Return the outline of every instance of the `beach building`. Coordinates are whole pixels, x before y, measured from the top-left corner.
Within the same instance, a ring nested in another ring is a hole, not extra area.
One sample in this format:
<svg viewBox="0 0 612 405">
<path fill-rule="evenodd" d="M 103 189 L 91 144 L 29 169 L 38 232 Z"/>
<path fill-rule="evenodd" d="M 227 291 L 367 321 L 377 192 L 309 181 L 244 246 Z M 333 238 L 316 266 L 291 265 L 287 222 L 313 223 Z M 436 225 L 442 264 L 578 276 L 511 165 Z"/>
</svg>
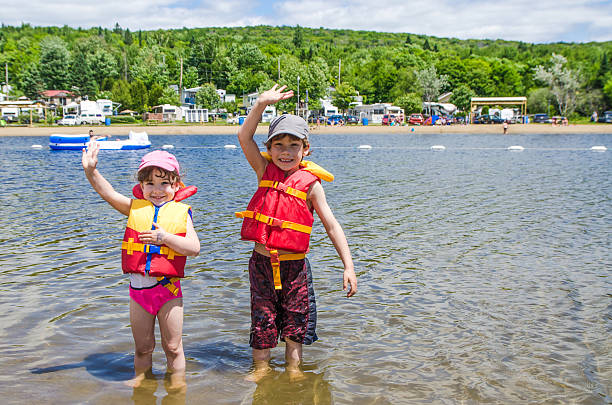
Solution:
<svg viewBox="0 0 612 405">
<path fill-rule="evenodd" d="M 106 99 L 99 99 L 95 101 L 97 102 L 98 107 L 101 111 L 103 116 L 107 117 L 108 116 L 116 115 L 118 114 L 118 110 L 121 105 L 121 103 L 113 102 L 112 100 Z"/>
<path fill-rule="evenodd" d="M 22 97 L 18 100 L 6 100 L 0 101 L 0 116 L 4 117 L 9 121 L 17 121 L 19 116 L 23 114 L 29 114 L 31 118 L 35 113 L 40 117 L 45 117 L 46 105 L 40 101 L 33 101 Z"/>
<path fill-rule="evenodd" d="M 160 105 L 151 107 L 151 112 L 145 113 L 143 118 L 146 120 L 153 121 L 172 122 L 183 118 L 183 111 L 181 107 L 167 104 Z"/>
<path fill-rule="evenodd" d="M 80 101 L 80 97 L 74 93 L 66 90 L 45 90 L 40 93 L 41 98 L 50 106 L 65 106 L 68 104 L 75 103 Z"/>
<path fill-rule="evenodd" d="M 277 110 L 275 105 L 268 105 L 262 114 L 262 122 L 271 122 L 277 115 Z M 244 101 L 246 109 L 246 115 L 250 112 L 256 101 L 259 96 L 259 92 L 255 92 L 246 95 Z"/>
<path fill-rule="evenodd" d="M 394 115 L 395 117 L 399 117 L 402 122 L 404 121 L 404 111 L 401 107 L 395 106 L 389 103 L 378 103 L 374 104 L 356 105 L 349 110 L 349 114 L 357 116 L 361 120 L 366 117 L 370 123 L 381 124 L 383 119 L 384 115 Z"/>
</svg>

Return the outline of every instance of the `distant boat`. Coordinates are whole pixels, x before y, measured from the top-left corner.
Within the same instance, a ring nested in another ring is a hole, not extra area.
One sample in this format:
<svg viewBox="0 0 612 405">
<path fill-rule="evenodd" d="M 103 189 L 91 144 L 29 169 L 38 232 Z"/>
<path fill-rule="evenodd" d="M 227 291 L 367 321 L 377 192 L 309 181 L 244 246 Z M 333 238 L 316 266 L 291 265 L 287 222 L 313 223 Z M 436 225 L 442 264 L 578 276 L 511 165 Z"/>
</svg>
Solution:
<svg viewBox="0 0 612 405">
<path fill-rule="evenodd" d="M 132 150 L 149 148 L 151 145 L 146 132 L 136 132 L 130 131 L 128 139 L 117 139 L 105 137 L 96 139 L 100 146 L 100 150 Z M 85 134 L 70 135 L 68 134 L 51 134 L 49 138 L 49 147 L 53 150 L 81 150 L 86 147 L 90 140 L 89 135 Z"/>
</svg>

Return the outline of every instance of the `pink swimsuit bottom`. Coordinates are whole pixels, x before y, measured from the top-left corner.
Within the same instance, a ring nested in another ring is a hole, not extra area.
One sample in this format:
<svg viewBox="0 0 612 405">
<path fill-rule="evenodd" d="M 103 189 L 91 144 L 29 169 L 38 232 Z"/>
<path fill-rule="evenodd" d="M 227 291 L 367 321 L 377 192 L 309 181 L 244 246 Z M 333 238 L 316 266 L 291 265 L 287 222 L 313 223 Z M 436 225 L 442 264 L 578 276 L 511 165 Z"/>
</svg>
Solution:
<svg viewBox="0 0 612 405">
<path fill-rule="evenodd" d="M 137 289 L 130 286 L 130 297 L 144 309 L 152 315 L 156 315 L 163 306 L 163 305 L 172 300 L 178 298 L 182 298 L 182 291 L 180 287 L 180 281 L 176 281 L 174 284 L 178 289 L 177 295 L 175 295 L 167 288 L 160 283 L 157 284 L 152 287 Z"/>
</svg>

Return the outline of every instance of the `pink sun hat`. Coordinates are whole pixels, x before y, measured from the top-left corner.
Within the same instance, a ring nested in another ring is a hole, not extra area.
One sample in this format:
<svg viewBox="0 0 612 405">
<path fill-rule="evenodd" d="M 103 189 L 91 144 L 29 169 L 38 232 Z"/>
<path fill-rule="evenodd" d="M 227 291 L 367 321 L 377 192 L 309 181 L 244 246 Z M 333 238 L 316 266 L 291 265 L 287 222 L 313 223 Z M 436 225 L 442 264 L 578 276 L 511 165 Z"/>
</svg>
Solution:
<svg viewBox="0 0 612 405">
<path fill-rule="evenodd" d="M 178 161 L 175 156 L 168 152 L 159 150 L 157 150 L 146 154 L 143 156 L 138 170 L 139 171 L 147 167 L 152 166 L 158 167 L 172 172 L 175 172 L 180 175 L 180 167 Z"/>
</svg>

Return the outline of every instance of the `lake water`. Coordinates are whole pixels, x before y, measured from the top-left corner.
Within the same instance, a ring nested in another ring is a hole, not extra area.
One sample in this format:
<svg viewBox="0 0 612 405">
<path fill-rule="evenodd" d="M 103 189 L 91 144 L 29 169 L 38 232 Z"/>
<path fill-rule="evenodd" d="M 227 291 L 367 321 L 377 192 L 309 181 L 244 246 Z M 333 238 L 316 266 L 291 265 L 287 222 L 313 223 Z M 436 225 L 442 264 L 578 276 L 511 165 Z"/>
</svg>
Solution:
<svg viewBox="0 0 612 405">
<path fill-rule="evenodd" d="M 256 180 L 241 151 L 222 148 L 238 142 L 234 136 L 150 136 L 154 147 L 171 144 L 186 174 L 186 183 L 198 186 L 199 193 L 187 200 L 194 208 L 194 222 L 202 243 L 201 256 L 189 260 L 183 287 L 185 308 L 184 343 L 187 360 L 187 394 L 169 394 L 164 387 L 165 360 L 159 339 L 154 357 L 155 380 L 135 391 L 121 384 L 132 376 L 133 347 L 128 310 L 128 279 L 120 271 L 120 242 L 126 221 L 94 193 L 82 172 L 79 152 L 51 152 L 46 137 L 0 137 L 0 176 L 2 184 L 0 226 L 1 257 L 0 308 L 4 316 L 0 332 L 0 394 L 3 403 L 173 404 L 186 403 L 219 404 L 515 404 L 612 404 L 612 139 L 610 135 L 405 135 L 312 135 L 313 160 L 336 175 L 336 181 L 324 185 L 330 205 L 348 236 L 359 281 L 359 294 L 346 300 L 341 289 L 342 266 L 318 219 L 313 232 L 310 257 L 317 295 L 319 342 L 304 348 L 306 380 L 292 384 L 284 373 L 283 344 L 272 351 L 274 373 L 259 384 L 242 381 L 252 365 L 248 340 L 250 320 L 247 263 L 252 245 L 239 240 L 240 222 L 232 213 L 245 207 L 254 190 Z M 129 195 L 142 151 L 101 151 L 99 169 L 119 192 Z M 608 152 L 590 151 L 593 145 L 607 145 Z M 506 150 L 512 144 L 526 148 L 520 153 Z M 445 151 L 430 151 L 431 145 L 445 145 Z M 357 149 L 360 144 L 372 145 L 372 150 Z"/>
</svg>

